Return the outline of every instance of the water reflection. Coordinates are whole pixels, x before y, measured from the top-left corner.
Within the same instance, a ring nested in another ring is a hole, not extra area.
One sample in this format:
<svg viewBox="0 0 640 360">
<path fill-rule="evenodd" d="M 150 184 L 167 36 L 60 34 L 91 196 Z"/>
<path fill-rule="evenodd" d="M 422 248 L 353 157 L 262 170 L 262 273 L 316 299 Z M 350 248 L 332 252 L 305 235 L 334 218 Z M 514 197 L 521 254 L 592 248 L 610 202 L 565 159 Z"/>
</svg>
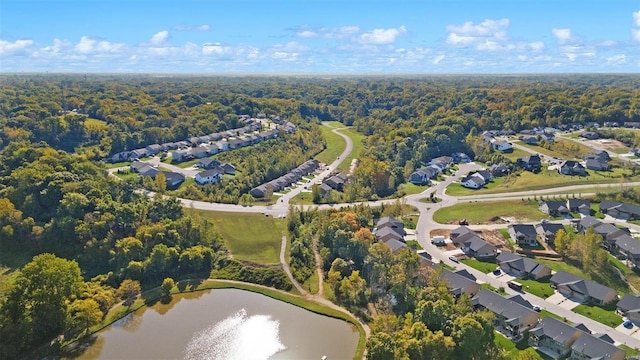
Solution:
<svg viewBox="0 0 640 360">
<path fill-rule="evenodd" d="M 285 346 L 280 342 L 279 333 L 279 322 L 266 315 L 259 315 L 247 316 L 247 310 L 243 309 L 235 314 L 195 334 L 187 346 L 185 359 L 192 360 L 218 359 L 223 360 L 265 360 L 280 351 L 284 350 Z"/>
</svg>

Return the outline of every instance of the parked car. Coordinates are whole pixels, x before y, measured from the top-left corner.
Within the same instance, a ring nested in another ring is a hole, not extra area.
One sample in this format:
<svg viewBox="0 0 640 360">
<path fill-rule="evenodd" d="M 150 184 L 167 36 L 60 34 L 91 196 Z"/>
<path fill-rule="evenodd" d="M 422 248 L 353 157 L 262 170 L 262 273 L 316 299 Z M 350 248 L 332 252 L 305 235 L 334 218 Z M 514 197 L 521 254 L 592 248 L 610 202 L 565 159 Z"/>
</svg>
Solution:
<svg viewBox="0 0 640 360">
<path fill-rule="evenodd" d="M 495 274 L 496 276 L 501 274 L 501 270 L 502 269 L 498 268 L 494 270 L 493 272 L 494 276 Z"/>
<path fill-rule="evenodd" d="M 629 320 L 625 320 L 623 323 L 623 326 L 628 329 L 631 329 L 633 327 L 633 323 Z"/>
<path fill-rule="evenodd" d="M 467 220 L 463 218 L 464 219 L 460 219 L 459 221 L 459 225 L 468 225 L 468 221 Z"/>
<path fill-rule="evenodd" d="M 539 312 L 541 311 L 541 307 L 538 305 L 533 305 L 532 308 L 534 311 Z"/>
<path fill-rule="evenodd" d="M 452 255 L 448 257 L 450 258 L 449 259 L 454 262 L 457 263 L 459 263 L 459 261 L 457 257 L 453 255 Z"/>
</svg>

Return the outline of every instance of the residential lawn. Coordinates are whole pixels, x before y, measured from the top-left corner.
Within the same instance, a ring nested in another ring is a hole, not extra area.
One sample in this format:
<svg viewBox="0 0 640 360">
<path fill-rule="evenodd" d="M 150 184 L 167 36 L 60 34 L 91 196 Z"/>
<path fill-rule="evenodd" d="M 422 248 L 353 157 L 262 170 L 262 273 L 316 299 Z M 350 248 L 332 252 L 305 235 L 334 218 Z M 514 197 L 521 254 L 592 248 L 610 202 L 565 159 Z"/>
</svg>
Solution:
<svg viewBox="0 0 640 360">
<path fill-rule="evenodd" d="M 199 163 L 201 159 L 195 159 L 187 161 L 178 163 L 170 162 L 174 165 L 181 168 L 188 168 L 193 166 L 194 165 Z"/>
<path fill-rule="evenodd" d="M 416 226 L 419 219 L 419 215 L 415 214 L 417 215 L 406 215 L 404 216 L 400 219 L 403 223 L 406 229 L 416 229 Z"/>
<path fill-rule="evenodd" d="M 298 205 L 313 205 L 312 197 L 312 193 L 310 192 L 303 192 L 305 191 L 301 192 L 297 195 L 290 199 L 289 203 L 291 204 Z"/>
<path fill-rule="evenodd" d="M 526 338 L 516 343 L 497 332 L 495 332 L 494 343 L 500 348 L 504 349 L 508 354 L 508 358 L 513 358 L 517 357 L 519 353 L 529 348 L 528 341 Z M 547 357 L 541 354 L 536 351 L 536 355 L 535 359 L 541 359 L 539 360 L 547 359 Z"/>
<path fill-rule="evenodd" d="M 560 154 L 560 158 L 566 159 L 568 160 L 577 158 L 582 159 L 583 156 L 588 153 L 593 152 L 593 148 L 576 141 L 566 140 L 568 139 L 562 139 L 557 137 L 555 142 L 551 143 L 551 151 L 555 152 Z"/>
<path fill-rule="evenodd" d="M 121 173 L 115 172 L 114 175 L 123 180 L 134 179 L 136 179 L 141 176 L 137 173 L 132 171 L 128 171 Z"/>
<path fill-rule="evenodd" d="M 608 326 L 615 328 L 623 322 L 622 317 L 615 312 L 615 305 L 610 305 L 604 308 L 597 306 L 581 304 L 574 308 L 572 311 L 592 319 Z"/>
<path fill-rule="evenodd" d="M 543 170 L 536 174 L 527 171 L 517 172 L 508 176 L 494 179 L 485 187 L 477 190 L 464 188 L 458 183 L 453 183 L 446 188 L 446 194 L 454 196 L 463 196 L 483 194 L 491 194 L 507 192 L 513 192 L 545 189 L 564 186 L 599 184 L 618 184 L 622 180 L 626 182 L 638 181 L 640 176 L 631 177 L 631 173 L 628 169 L 620 168 L 616 168 L 609 172 L 598 172 L 589 170 L 587 176 L 573 176 L 563 175 L 554 170 Z M 623 175 L 629 177 L 623 178 Z M 583 189 L 579 192 L 585 192 Z"/>
<path fill-rule="evenodd" d="M 354 159 L 359 159 L 361 153 L 363 149 L 363 141 L 366 137 L 365 135 L 358 133 L 354 130 L 349 128 L 341 130 L 339 132 L 350 137 L 353 143 L 353 148 L 351 154 L 344 158 L 338 168 L 341 172 L 348 173 L 350 168 L 351 162 Z"/>
<path fill-rule="evenodd" d="M 539 297 L 545 299 L 554 294 L 554 289 L 550 287 L 549 279 L 541 280 L 521 279 L 516 280 L 523 285 L 523 290 Z"/>
<path fill-rule="evenodd" d="M 557 271 L 562 270 L 573 274 L 583 278 L 592 280 L 603 285 L 605 285 L 617 290 L 619 292 L 630 292 L 628 285 L 622 280 L 611 267 L 607 272 L 595 274 L 589 274 L 584 272 L 569 260 L 560 260 L 560 261 L 536 259 L 537 262 L 549 266 L 552 270 Z"/>
<path fill-rule="evenodd" d="M 333 127 L 324 126 L 320 126 L 320 128 L 322 135 L 326 142 L 326 148 L 314 157 L 319 161 L 327 164 L 331 163 L 344 151 L 346 147 L 346 143 L 344 139 L 340 136 L 332 132 Z"/>
<path fill-rule="evenodd" d="M 487 283 L 484 283 L 480 284 L 480 288 L 481 288 L 495 292 L 502 295 L 506 295 L 506 290 L 505 292 L 504 287 L 501 287 L 497 289 L 491 285 Z"/>
<path fill-rule="evenodd" d="M 542 219 L 549 219 L 548 215 L 540 211 L 537 202 L 532 200 L 506 200 L 502 201 L 461 203 L 452 206 L 439 209 L 434 213 L 434 220 L 439 223 L 457 223 L 458 219 L 465 218 L 470 224 L 483 223 L 492 223 L 498 221 L 500 216 L 511 217 L 520 222 L 535 221 Z"/>
<path fill-rule="evenodd" d="M 415 240 L 409 240 L 407 241 L 406 242 L 407 246 L 411 247 L 414 246 L 416 250 L 423 250 L 422 246 Z"/>
<path fill-rule="evenodd" d="M 518 158 L 526 156 L 531 155 L 530 153 L 518 148 L 513 148 L 513 151 L 511 152 L 502 153 L 497 151 L 495 152 L 501 154 L 506 158 L 510 160 L 515 163 L 516 162 Z"/>
<path fill-rule="evenodd" d="M 286 227 L 286 220 L 278 219 L 258 213 L 239 213 L 210 211 L 185 208 L 185 211 L 198 214 L 213 221 L 229 249 L 235 258 L 241 260 L 265 264 L 274 264 L 279 263 L 279 257 L 282 235 Z"/>
<path fill-rule="evenodd" d="M 638 273 L 627 266 L 620 260 L 609 254 L 609 262 L 622 273 L 629 284 L 636 289 L 640 289 L 640 276 Z"/>
<path fill-rule="evenodd" d="M 497 268 L 499 266 L 494 262 L 496 261 L 482 261 L 475 259 L 462 259 L 461 262 L 462 263 L 471 267 L 486 274 L 487 273 L 491 272 Z"/>
<path fill-rule="evenodd" d="M 410 183 L 405 183 L 398 186 L 398 192 L 407 195 L 417 194 L 422 192 L 428 189 L 430 187 L 426 185 L 417 185 Z"/>
<path fill-rule="evenodd" d="M 102 163 L 104 167 L 105 168 L 110 169 L 124 167 L 129 167 L 131 164 L 131 162 L 126 161 L 124 162 L 116 162 L 118 163 L 104 162 Z"/>
<path fill-rule="evenodd" d="M 564 158 L 562 153 L 547 149 L 541 146 L 537 145 L 530 145 L 521 141 L 520 140 L 519 145 L 530 149 L 541 154 L 553 157 Z"/>
<path fill-rule="evenodd" d="M 539 314 L 540 314 L 540 319 L 542 319 L 546 317 L 550 317 L 566 322 L 566 319 L 563 318 L 556 314 L 550 312 L 544 309 L 542 309 Z"/>
<path fill-rule="evenodd" d="M 632 348 L 626 345 L 622 344 L 618 345 L 618 347 L 626 351 L 626 353 L 627 357 L 631 357 L 633 356 L 640 355 L 640 350 L 638 349 Z"/>
</svg>

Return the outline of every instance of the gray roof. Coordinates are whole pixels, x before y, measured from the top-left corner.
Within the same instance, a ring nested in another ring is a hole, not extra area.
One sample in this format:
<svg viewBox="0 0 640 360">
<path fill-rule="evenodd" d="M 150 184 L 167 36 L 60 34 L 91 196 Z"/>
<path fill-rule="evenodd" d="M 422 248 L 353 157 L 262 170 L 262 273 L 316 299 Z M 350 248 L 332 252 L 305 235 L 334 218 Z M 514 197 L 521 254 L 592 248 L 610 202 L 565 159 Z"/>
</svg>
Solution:
<svg viewBox="0 0 640 360">
<path fill-rule="evenodd" d="M 550 281 L 555 284 L 568 286 L 574 291 L 590 296 L 590 297 L 598 300 L 602 300 L 607 297 L 608 294 L 614 290 L 608 287 L 595 282 L 594 281 L 581 278 L 573 274 L 563 271 L 559 271 L 551 277 Z"/>
<path fill-rule="evenodd" d="M 223 169 L 219 167 L 215 167 L 215 168 L 203 171 L 197 174 L 201 177 L 208 177 L 225 174 Z"/>
<path fill-rule="evenodd" d="M 385 244 L 391 248 L 392 252 L 395 252 L 403 248 L 407 248 L 407 247 L 406 243 L 403 242 L 395 239 L 391 239 L 385 242 Z"/>
<path fill-rule="evenodd" d="M 585 228 L 585 229 L 589 227 L 594 227 L 602 223 L 602 222 L 595 218 L 590 216 L 586 216 L 582 218 L 579 223 L 581 228 Z"/>
<path fill-rule="evenodd" d="M 518 237 L 522 236 L 526 239 L 536 239 L 537 237 L 537 233 L 534 226 L 530 224 L 512 224 L 507 227 L 511 228 Z"/>
<path fill-rule="evenodd" d="M 543 222 L 545 223 L 541 223 L 534 225 L 536 226 L 536 230 L 542 235 L 543 234 L 549 237 L 555 238 L 556 233 L 560 230 L 562 229 L 563 231 L 564 227 L 561 223 L 557 223 Z"/>
<path fill-rule="evenodd" d="M 547 208 L 552 211 L 557 211 L 559 212 L 568 211 L 568 208 L 566 207 L 566 203 L 562 201 L 544 201 L 543 204 L 546 204 Z"/>
<path fill-rule="evenodd" d="M 615 244 L 622 250 L 626 253 L 631 255 L 634 257 L 640 257 L 640 241 L 628 235 L 625 234 L 615 238 Z"/>
<path fill-rule="evenodd" d="M 395 230 L 398 230 L 390 227 L 384 227 L 376 230 L 375 235 L 378 239 L 389 239 L 391 238 L 399 240 L 403 239 L 403 235 L 402 235 Z"/>
<path fill-rule="evenodd" d="M 470 287 L 476 287 L 477 283 L 462 275 L 451 271 L 445 268 L 442 274 L 442 278 L 447 280 L 449 288 L 454 295 L 459 295 L 463 293 Z"/>
<path fill-rule="evenodd" d="M 566 346 L 568 346 L 567 342 L 578 332 L 582 333 L 582 331 L 572 326 L 552 317 L 547 316 L 534 328 L 529 331 L 538 336 L 544 335 L 545 336 L 552 339 L 557 342 Z"/>
<path fill-rule="evenodd" d="M 484 289 L 480 289 L 477 295 L 473 299 L 473 303 L 479 305 L 496 314 L 500 315 L 506 319 L 506 323 L 513 325 L 522 325 L 522 320 L 526 317 L 532 314 L 539 315 L 532 310 L 512 300 L 506 298 L 492 291 Z"/>
<path fill-rule="evenodd" d="M 472 237 L 469 241 L 465 241 L 464 245 L 470 249 L 475 252 L 477 252 L 487 247 L 488 246 L 494 248 L 491 250 L 495 249 L 495 247 L 479 237 Z"/>
<path fill-rule="evenodd" d="M 622 298 L 617 304 L 617 308 L 624 312 L 626 312 L 630 310 L 633 310 L 640 309 L 640 297 L 635 296 L 627 293 Z"/>
<path fill-rule="evenodd" d="M 497 256 L 496 261 L 501 267 L 504 266 L 513 269 L 517 271 L 535 275 L 541 271 L 548 269 L 548 267 L 527 258 L 522 257 L 506 251 L 503 251 Z"/>
<path fill-rule="evenodd" d="M 578 208 L 583 205 L 589 207 L 591 203 L 590 200 L 582 199 L 568 199 L 567 202 L 567 206 L 571 209 Z"/>
<path fill-rule="evenodd" d="M 572 351 L 574 351 L 583 354 L 592 359 L 610 359 L 618 352 L 623 352 L 625 351 L 605 341 L 584 332 L 574 343 L 571 347 Z"/>
<path fill-rule="evenodd" d="M 465 226 L 461 226 L 451 231 L 450 236 L 451 239 L 453 239 L 461 235 L 469 233 L 475 233 L 474 231 Z"/>
</svg>

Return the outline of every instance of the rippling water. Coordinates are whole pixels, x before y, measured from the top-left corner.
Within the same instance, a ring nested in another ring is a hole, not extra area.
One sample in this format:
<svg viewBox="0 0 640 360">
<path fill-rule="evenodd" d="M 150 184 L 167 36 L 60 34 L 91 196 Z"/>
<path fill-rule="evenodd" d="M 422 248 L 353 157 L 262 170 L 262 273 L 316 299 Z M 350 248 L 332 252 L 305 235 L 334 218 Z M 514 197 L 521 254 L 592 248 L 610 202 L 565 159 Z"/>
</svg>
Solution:
<svg viewBox="0 0 640 360">
<path fill-rule="evenodd" d="M 217 359 L 222 360 L 265 360 L 286 348 L 281 342 L 279 336 L 279 322 L 266 315 L 259 315 L 247 316 L 246 310 L 242 309 L 231 316 L 196 333 L 189 342 L 186 349 L 186 359 L 191 360 Z"/>
</svg>

